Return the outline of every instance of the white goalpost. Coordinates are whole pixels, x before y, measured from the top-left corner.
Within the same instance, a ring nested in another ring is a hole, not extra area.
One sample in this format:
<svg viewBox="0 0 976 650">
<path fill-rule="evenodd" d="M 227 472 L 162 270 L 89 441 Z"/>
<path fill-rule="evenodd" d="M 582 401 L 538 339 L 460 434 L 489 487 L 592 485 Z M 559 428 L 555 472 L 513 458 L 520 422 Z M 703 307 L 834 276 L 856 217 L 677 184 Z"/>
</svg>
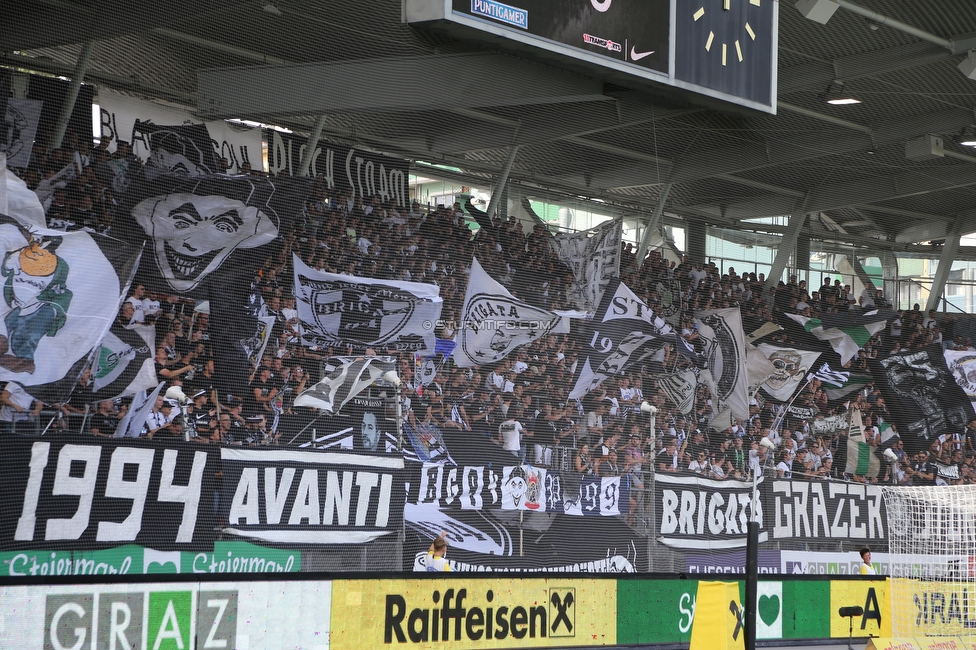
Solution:
<svg viewBox="0 0 976 650">
<path fill-rule="evenodd" d="M 931 636 L 976 637 L 976 512 L 976 486 L 934 486 L 930 487 L 886 487 L 883 491 L 888 521 L 890 577 L 888 598 L 891 605 L 892 633 L 893 637 L 926 637 Z"/>
</svg>

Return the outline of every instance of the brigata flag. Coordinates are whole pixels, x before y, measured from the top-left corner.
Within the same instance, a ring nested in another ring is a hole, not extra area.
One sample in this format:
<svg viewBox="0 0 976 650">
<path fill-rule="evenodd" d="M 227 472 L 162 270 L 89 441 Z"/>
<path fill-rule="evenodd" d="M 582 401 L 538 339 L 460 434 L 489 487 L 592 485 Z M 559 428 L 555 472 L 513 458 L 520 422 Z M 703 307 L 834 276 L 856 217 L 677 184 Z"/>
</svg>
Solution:
<svg viewBox="0 0 976 650">
<path fill-rule="evenodd" d="M 574 315 L 568 312 L 554 312 L 530 305 L 515 298 L 503 285 L 492 279 L 475 258 L 473 260 L 462 310 L 461 325 L 455 339 L 457 343 L 453 358 L 458 367 L 471 367 L 495 362 L 504 358 L 517 347 L 528 344 L 549 333 L 569 333 L 569 316 Z"/>
<path fill-rule="evenodd" d="M 59 231 L 26 228 L 13 218 L 0 214 L 0 280 L 4 284 L 0 306 L 0 381 L 16 381 L 36 398 L 48 403 L 60 403 L 66 399 L 86 364 L 115 319 L 123 291 L 127 287 L 139 258 L 139 249 L 108 237 L 81 231 L 67 233 Z"/>
<path fill-rule="evenodd" d="M 352 347 L 363 352 L 366 348 L 394 349 L 406 352 L 433 353 L 435 348 L 434 324 L 440 316 L 442 305 L 438 286 L 433 284 L 373 279 L 315 271 L 294 255 L 294 287 L 303 345 L 315 347 Z"/>
<path fill-rule="evenodd" d="M 560 260 L 572 271 L 574 279 L 567 292 L 567 298 L 572 305 L 580 309 L 592 312 L 596 310 L 604 290 L 612 278 L 619 275 L 622 219 L 614 219 L 589 230 L 571 234 L 559 234 L 549 240 L 550 245 Z"/>
<path fill-rule="evenodd" d="M 609 283 L 594 317 L 587 325 L 584 333 L 586 346 L 580 359 L 569 398 L 579 398 L 600 385 L 606 378 L 617 375 L 648 360 L 666 344 L 676 345 L 680 354 L 693 357 L 694 353 L 680 337 L 675 337 L 670 326 L 618 279 L 614 278 Z"/>
<path fill-rule="evenodd" d="M 92 387 L 94 402 L 122 396 L 132 395 L 155 387 L 158 383 L 155 365 L 155 326 L 143 325 L 133 325 L 126 327 L 116 320 L 102 341 L 92 366 Z"/>
<path fill-rule="evenodd" d="M 305 406 L 336 413 L 348 402 L 388 372 L 396 369 L 396 360 L 392 357 L 377 357 L 331 357 L 327 363 L 335 369 L 320 381 L 297 397 L 293 403 L 297 406 Z"/>
<path fill-rule="evenodd" d="M 896 317 L 895 311 L 887 310 L 874 310 L 863 313 L 844 312 L 837 314 L 826 314 L 819 318 L 809 318 L 793 314 L 785 314 L 790 318 L 802 326 L 804 330 L 822 341 L 827 341 L 841 358 L 842 365 L 850 361 L 872 336 L 885 328 L 887 320 Z"/>
<path fill-rule="evenodd" d="M 874 452 L 875 448 L 867 444 L 860 410 L 851 410 L 850 433 L 848 437 L 845 473 L 870 478 L 879 476 L 881 465 L 880 460 Z"/>
</svg>

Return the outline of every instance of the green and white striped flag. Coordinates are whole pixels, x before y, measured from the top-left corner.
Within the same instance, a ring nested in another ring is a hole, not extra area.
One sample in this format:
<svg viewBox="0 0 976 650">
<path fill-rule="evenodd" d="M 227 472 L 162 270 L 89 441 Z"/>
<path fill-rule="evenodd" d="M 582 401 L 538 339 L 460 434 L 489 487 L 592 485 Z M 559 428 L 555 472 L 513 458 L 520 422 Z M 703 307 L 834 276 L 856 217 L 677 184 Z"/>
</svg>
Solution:
<svg viewBox="0 0 976 650">
<path fill-rule="evenodd" d="M 885 328 L 887 319 L 895 315 L 889 310 L 875 310 L 859 314 L 847 313 L 826 315 L 821 318 L 809 318 L 793 314 L 785 314 L 798 323 L 808 332 L 820 340 L 829 342 L 844 364 L 851 360 L 872 336 Z"/>
<path fill-rule="evenodd" d="M 845 473 L 870 478 L 879 476 L 881 466 L 880 460 L 874 453 L 874 448 L 867 444 L 860 411 L 851 410 L 850 431 L 847 446 L 847 457 L 845 469 Z"/>
</svg>

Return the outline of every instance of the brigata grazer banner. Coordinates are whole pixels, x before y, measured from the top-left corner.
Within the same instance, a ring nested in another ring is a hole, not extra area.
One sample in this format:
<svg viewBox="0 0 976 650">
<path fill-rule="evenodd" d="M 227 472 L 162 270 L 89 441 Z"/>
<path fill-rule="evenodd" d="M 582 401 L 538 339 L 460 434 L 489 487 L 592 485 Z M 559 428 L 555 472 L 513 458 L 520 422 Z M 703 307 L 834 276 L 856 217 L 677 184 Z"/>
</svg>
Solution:
<svg viewBox="0 0 976 650">
<path fill-rule="evenodd" d="M 830 481 L 813 481 L 793 479 L 768 479 L 760 482 L 757 514 L 760 525 L 760 542 L 779 541 L 842 540 L 887 546 L 887 517 L 880 486 Z M 686 549 L 719 549 L 745 547 L 746 524 L 752 517 L 752 483 L 729 480 L 718 481 L 694 476 L 667 476 L 659 473 L 655 478 L 655 492 L 660 541 L 667 546 Z"/>
</svg>

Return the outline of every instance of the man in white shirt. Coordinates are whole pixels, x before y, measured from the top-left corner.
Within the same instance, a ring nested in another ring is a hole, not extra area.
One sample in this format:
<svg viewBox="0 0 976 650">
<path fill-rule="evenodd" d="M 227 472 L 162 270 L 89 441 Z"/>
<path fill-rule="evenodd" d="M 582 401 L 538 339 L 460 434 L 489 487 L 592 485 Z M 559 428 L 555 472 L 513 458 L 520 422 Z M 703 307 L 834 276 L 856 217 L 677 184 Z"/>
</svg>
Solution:
<svg viewBox="0 0 976 650">
<path fill-rule="evenodd" d="M 498 440 L 502 445 L 503 449 L 510 452 L 521 459 L 524 459 L 524 447 L 521 441 L 523 434 L 526 430 L 520 422 L 514 418 L 508 418 L 499 425 L 499 433 Z"/>
<path fill-rule="evenodd" d="M 132 305 L 134 312 L 132 323 L 142 324 L 145 319 L 145 306 L 144 301 L 145 293 L 145 286 L 142 284 L 138 284 L 134 286 L 133 295 L 126 300 L 126 302 Z"/>
</svg>

